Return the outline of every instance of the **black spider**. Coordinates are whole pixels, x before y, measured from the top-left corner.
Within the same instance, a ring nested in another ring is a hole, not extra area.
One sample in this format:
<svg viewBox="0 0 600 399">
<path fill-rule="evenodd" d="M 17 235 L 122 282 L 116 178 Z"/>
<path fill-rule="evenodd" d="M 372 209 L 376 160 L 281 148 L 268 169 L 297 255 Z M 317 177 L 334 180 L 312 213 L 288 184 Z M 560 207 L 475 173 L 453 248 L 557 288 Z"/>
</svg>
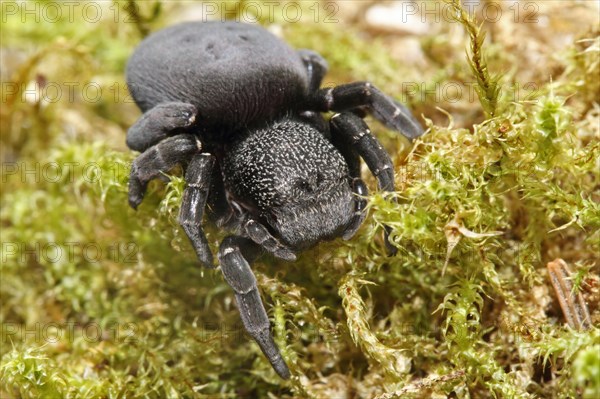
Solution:
<svg viewBox="0 0 600 399">
<path fill-rule="evenodd" d="M 235 232 L 221 242 L 218 257 L 224 278 L 234 290 L 243 323 L 281 377 L 290 378 L 290 372 L 271 336 L 269 320 L 258 291 L 255 277 L 249 265 L 262 249 L 290 262 L 296 259 L 295 251 L 338 237 L 351 238 L 363 221 L 367 190 L 360 177 L 360 155 L 378 180 L 380 190 L 394 191 L 394 171 L 390 158 L 359 116 L 366 109 L 386 125 L 412 139 L 421 135 L 423 130 L 407 109 L 366 81 L 319 89 L 328 65 L 319 54 L 308 50 L 296 51 L 261 27 L 233 22 L 193 22 L 170 27 L 148 37 L 136 49 L 127 66 L 127 82 L 134 99 L 144 114 L 127 132 L 127 146 L 143 153 L 133 162 L 129 186 L 129 203 L 134 209 L 141 203 L 149 181 L 159 177 L 178 164 L 186 165 L 185 180 L 187 185 L 183 195 L 179 220 L 204 267 L 216 267 L 201 225 L 205 208 L 216 223 Z M 320 112 L 337 111 L 327 124 Z"/>
</svg>

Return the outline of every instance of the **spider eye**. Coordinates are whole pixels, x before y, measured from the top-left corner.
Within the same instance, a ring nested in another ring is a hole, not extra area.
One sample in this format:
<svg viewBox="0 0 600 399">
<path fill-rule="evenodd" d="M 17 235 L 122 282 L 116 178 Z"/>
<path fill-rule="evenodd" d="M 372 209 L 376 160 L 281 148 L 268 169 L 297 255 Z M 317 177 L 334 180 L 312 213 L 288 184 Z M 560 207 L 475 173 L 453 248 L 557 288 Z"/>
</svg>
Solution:
<svg viewBox="0 0 600 399">
<path fill-rule="evenodd" d="M 294 188 L 302 192 L 307 192 L 311 193 L 315 191 L 320 188 L 325 181 L 325 176 L 322 172 L 317 172 L 316 176 L 312 179 L 308 179 L 302 178 L 298 179 L 294 184 Z"/>
<path fill-rule="evenodd" d="M 324 175 L 320 172 L 317 173 L 316 183 L 317 187 L 321 186 L 321 185 L 325 179 L 324 180 Z"/>
<path fill-rule="evenodd" d="M 297 189 L 303 192 L 308 192 L 313 191 L 313 187 L 310 184 L 306 179 L 300 179 L 296 181 L 294 185 Z"/>
</svg>

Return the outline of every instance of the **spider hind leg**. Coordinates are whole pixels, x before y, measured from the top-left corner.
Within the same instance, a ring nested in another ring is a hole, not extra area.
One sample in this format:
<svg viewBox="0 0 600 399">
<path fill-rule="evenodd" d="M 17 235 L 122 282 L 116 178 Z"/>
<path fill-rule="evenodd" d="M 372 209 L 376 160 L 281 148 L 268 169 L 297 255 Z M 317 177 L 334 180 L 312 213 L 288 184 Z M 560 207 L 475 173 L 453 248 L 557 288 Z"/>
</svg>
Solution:
<svg viewBox="0 0 600 399">
<path fill-rule="evenodd" d="M 126 142 L 130 149 L 142 152 L 166 138 L 174 134 L 179 130 L 185 130 L 195 123 L 197 112 L 196 108 L 192 104 L 177 102 L 168 102 L 159 104 L 145 112 L 129 129 L 127 133 Z"/>
</svg>

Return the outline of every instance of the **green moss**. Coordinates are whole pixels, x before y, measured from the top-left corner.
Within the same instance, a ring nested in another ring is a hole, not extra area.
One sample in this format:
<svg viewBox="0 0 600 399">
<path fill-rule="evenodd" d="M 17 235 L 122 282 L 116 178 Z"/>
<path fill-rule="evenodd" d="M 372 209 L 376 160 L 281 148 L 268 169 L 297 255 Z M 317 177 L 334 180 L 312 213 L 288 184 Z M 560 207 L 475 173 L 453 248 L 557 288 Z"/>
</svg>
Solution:
<svg viewBox="0 0 600 399">
<path fill-rule="evenodd" d="M 2 371 L 2 382 L 5 387 L 9 388 L 18 387 L 21 392 L 25 391 L 34 396 L 48 398 L 62 398 L 67 390 L 67 386 L 66 382 L 60 373 L 56 362 L 48 358 L 41 354 L 40 348 L 33 348 L 28 348 L 23 352 L 14 351 L 4 359 L 0 371 Z"/>
<path fill-rule="evenodd" d="M 304 18 L 292 24 L 281 16 L 286 1 L 274 7 L 274 21 L 260 17 L 294 46 L 318 50 L 330 63 L 329 83 L 370 80 L 426 117 L 428 133 L 411 146 L 369 118 L 369 123 L 393 157 L 397 192 L 383 195 L 368 172 L 363 176 L 371 188 L 366 223 L 350 241 L 336 240 L 302 252 L 297 262 L 288 264 L 263 255 L 253 266 L 273 325 L 274 336 L 294 375 L 290 382 L 280 381 L 258 348 L 243 331 L 232 293 L 218 270 L 202 270 L 177 220 L 184 184 L 180 170 L 153 184 L 137 212 L 127 206 L 128 173 L 135 155 L 124 147 L 125 131 L 140 114 L 125 93 L 123 70 L 127 58 L 141 37 L 192 11 L 186 2 L 123 2 L 101 4 L 106 12 L 119 12 L 122 18 L 106 17 L 94 23 L 85 22 L 78 10 L 74 21 L 62 18 L 51 24 L 22 23 L 20 14 L 7 15 L 1 51 L 13 51 L 15 62 L 3 66 L 3 104 L 0 112 L 2 168 L 0 315 L 2 331 L 0 350 L 0 396 L 29 398 L 217 397 L 380 397 L 595 397 L 600 396 L 598 306 L 594 280 L 600 268 L 600 152 L 598 124 L 598 25 L 571 32 L 576 38 L 557 52 L 545 45 L 565 37 L 545 28 L 543 38 L 531 34 L 522 48 L 508 32 L 529 27 L 516 22 L 477 25 L 471 15 L 459 14 L 461 25 L 448 21 L 432 25 L 432 33 L 408 37 L 420 44 L 424 61 L 411 61 L 397 55 L 407 37 L 368 26 L 359 11 L 338 10 L 338 23 L 325 23 L 329 3 L 301 2 Z M 568 329 L 547 275 L 546 263 L 562 257 L 572 267 L 574 288 L 587 298 L 594 325 L 589 332 Z M 79 90 L 54 102 L 22 97 L 31 82 L 97 84 L 104 94 L 94 103 Z M 453 103 L 432 90 L 453 83 L 466 90 L 474 76 L 477 96 Z M 545 14 L 550 24 L 563 21 L 578 9 L 562 6 Z M 397 256 L 386 255 L 382 239 L 383 225 L 390 225 Z M 247 15 L 253 2 L 227 2 L 228 16 Z M 536 76 L 536 93 L 526 99 L 514 96 L 528 83 L 521 76 Z M 225 234 L 213 226 L 206 229 L 213 251 Z M 546 63 L 529 61 L 532 47 Z M 322 19 L 314 22 L 314 4 L 320 6 Z"/>
<path fill-rule="evenodd" d="M 583 392 L 582 396 L 585 398 L 594 398 L 600 390 L 600 345 L 594 345 L 581 350 L 574 362 L 574 368 L 575 382 L 578 387 L 583 388 Z"/>
</svg>

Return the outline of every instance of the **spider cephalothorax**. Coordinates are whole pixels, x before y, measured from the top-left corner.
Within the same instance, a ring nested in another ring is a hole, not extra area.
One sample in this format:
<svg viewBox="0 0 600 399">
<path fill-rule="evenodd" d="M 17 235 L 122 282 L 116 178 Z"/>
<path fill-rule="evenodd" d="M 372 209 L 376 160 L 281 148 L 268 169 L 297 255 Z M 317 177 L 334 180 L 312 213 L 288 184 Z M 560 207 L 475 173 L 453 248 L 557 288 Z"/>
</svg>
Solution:
<svg viewBox="0 0 600 399">
<path fill-rule="evenodd" d="M 320 240 L 337 237 L 350 221 L 353 214 L 353 202 L 359 198 L 352 195 L 347 166 L 342 156 L 322 134 L 308 123 L 290 120 L 277 121 L 270 127 L 257 130 L 236 140 L 223 159 L 223 173 L 226 188 L 248 212 L 258 215 L 284 244 L 298 249 L 312 245 Z"/>
<path fill-rule="evenodd" d="M 186 184 L 179 219 L 201 263 L 208 267 L 215 267 L 213 256 L 201 226 L 207 201 L 218 224 L 232 228 L 234 233 L 221 242 L 218 258 L 224 277 L 234 290 L 245 328 L 257 342 L 279 375 L 289 379 L 290 373 L 271 336 L 269 321 L 260 297 L 250 264 L 261 248 L 282 259 L 295 260 L 297 251 L 336 237 L 351 238 L 364 220 L 366 188 L 360 177 L 360 157 L 377 178 L 381 190 L 394 191 L 394 174 L 391 160 L 360 117 L 365 109 L 386 125 L 412 139 L 424 133 L 407 109 L 367 82 L 350 83 L 332 88 L 319 88 L 328 65 L 317 53 L 307 50 L 294 51 L 285 43 L 258 26 L 231 22 L 182 23 L 151 35 L 136 49 L 127 66 L 127 82 L 134 98 L 144 114 L 127 132 L 128 147 L 143 153 L 133 162 L 129 190 L 129 203 L 135 208 L 141 203 L 148 183 L 179 164 L 184 164 Z M 338 111 L 327 123 L 320 112 Z"/>
</svg>

